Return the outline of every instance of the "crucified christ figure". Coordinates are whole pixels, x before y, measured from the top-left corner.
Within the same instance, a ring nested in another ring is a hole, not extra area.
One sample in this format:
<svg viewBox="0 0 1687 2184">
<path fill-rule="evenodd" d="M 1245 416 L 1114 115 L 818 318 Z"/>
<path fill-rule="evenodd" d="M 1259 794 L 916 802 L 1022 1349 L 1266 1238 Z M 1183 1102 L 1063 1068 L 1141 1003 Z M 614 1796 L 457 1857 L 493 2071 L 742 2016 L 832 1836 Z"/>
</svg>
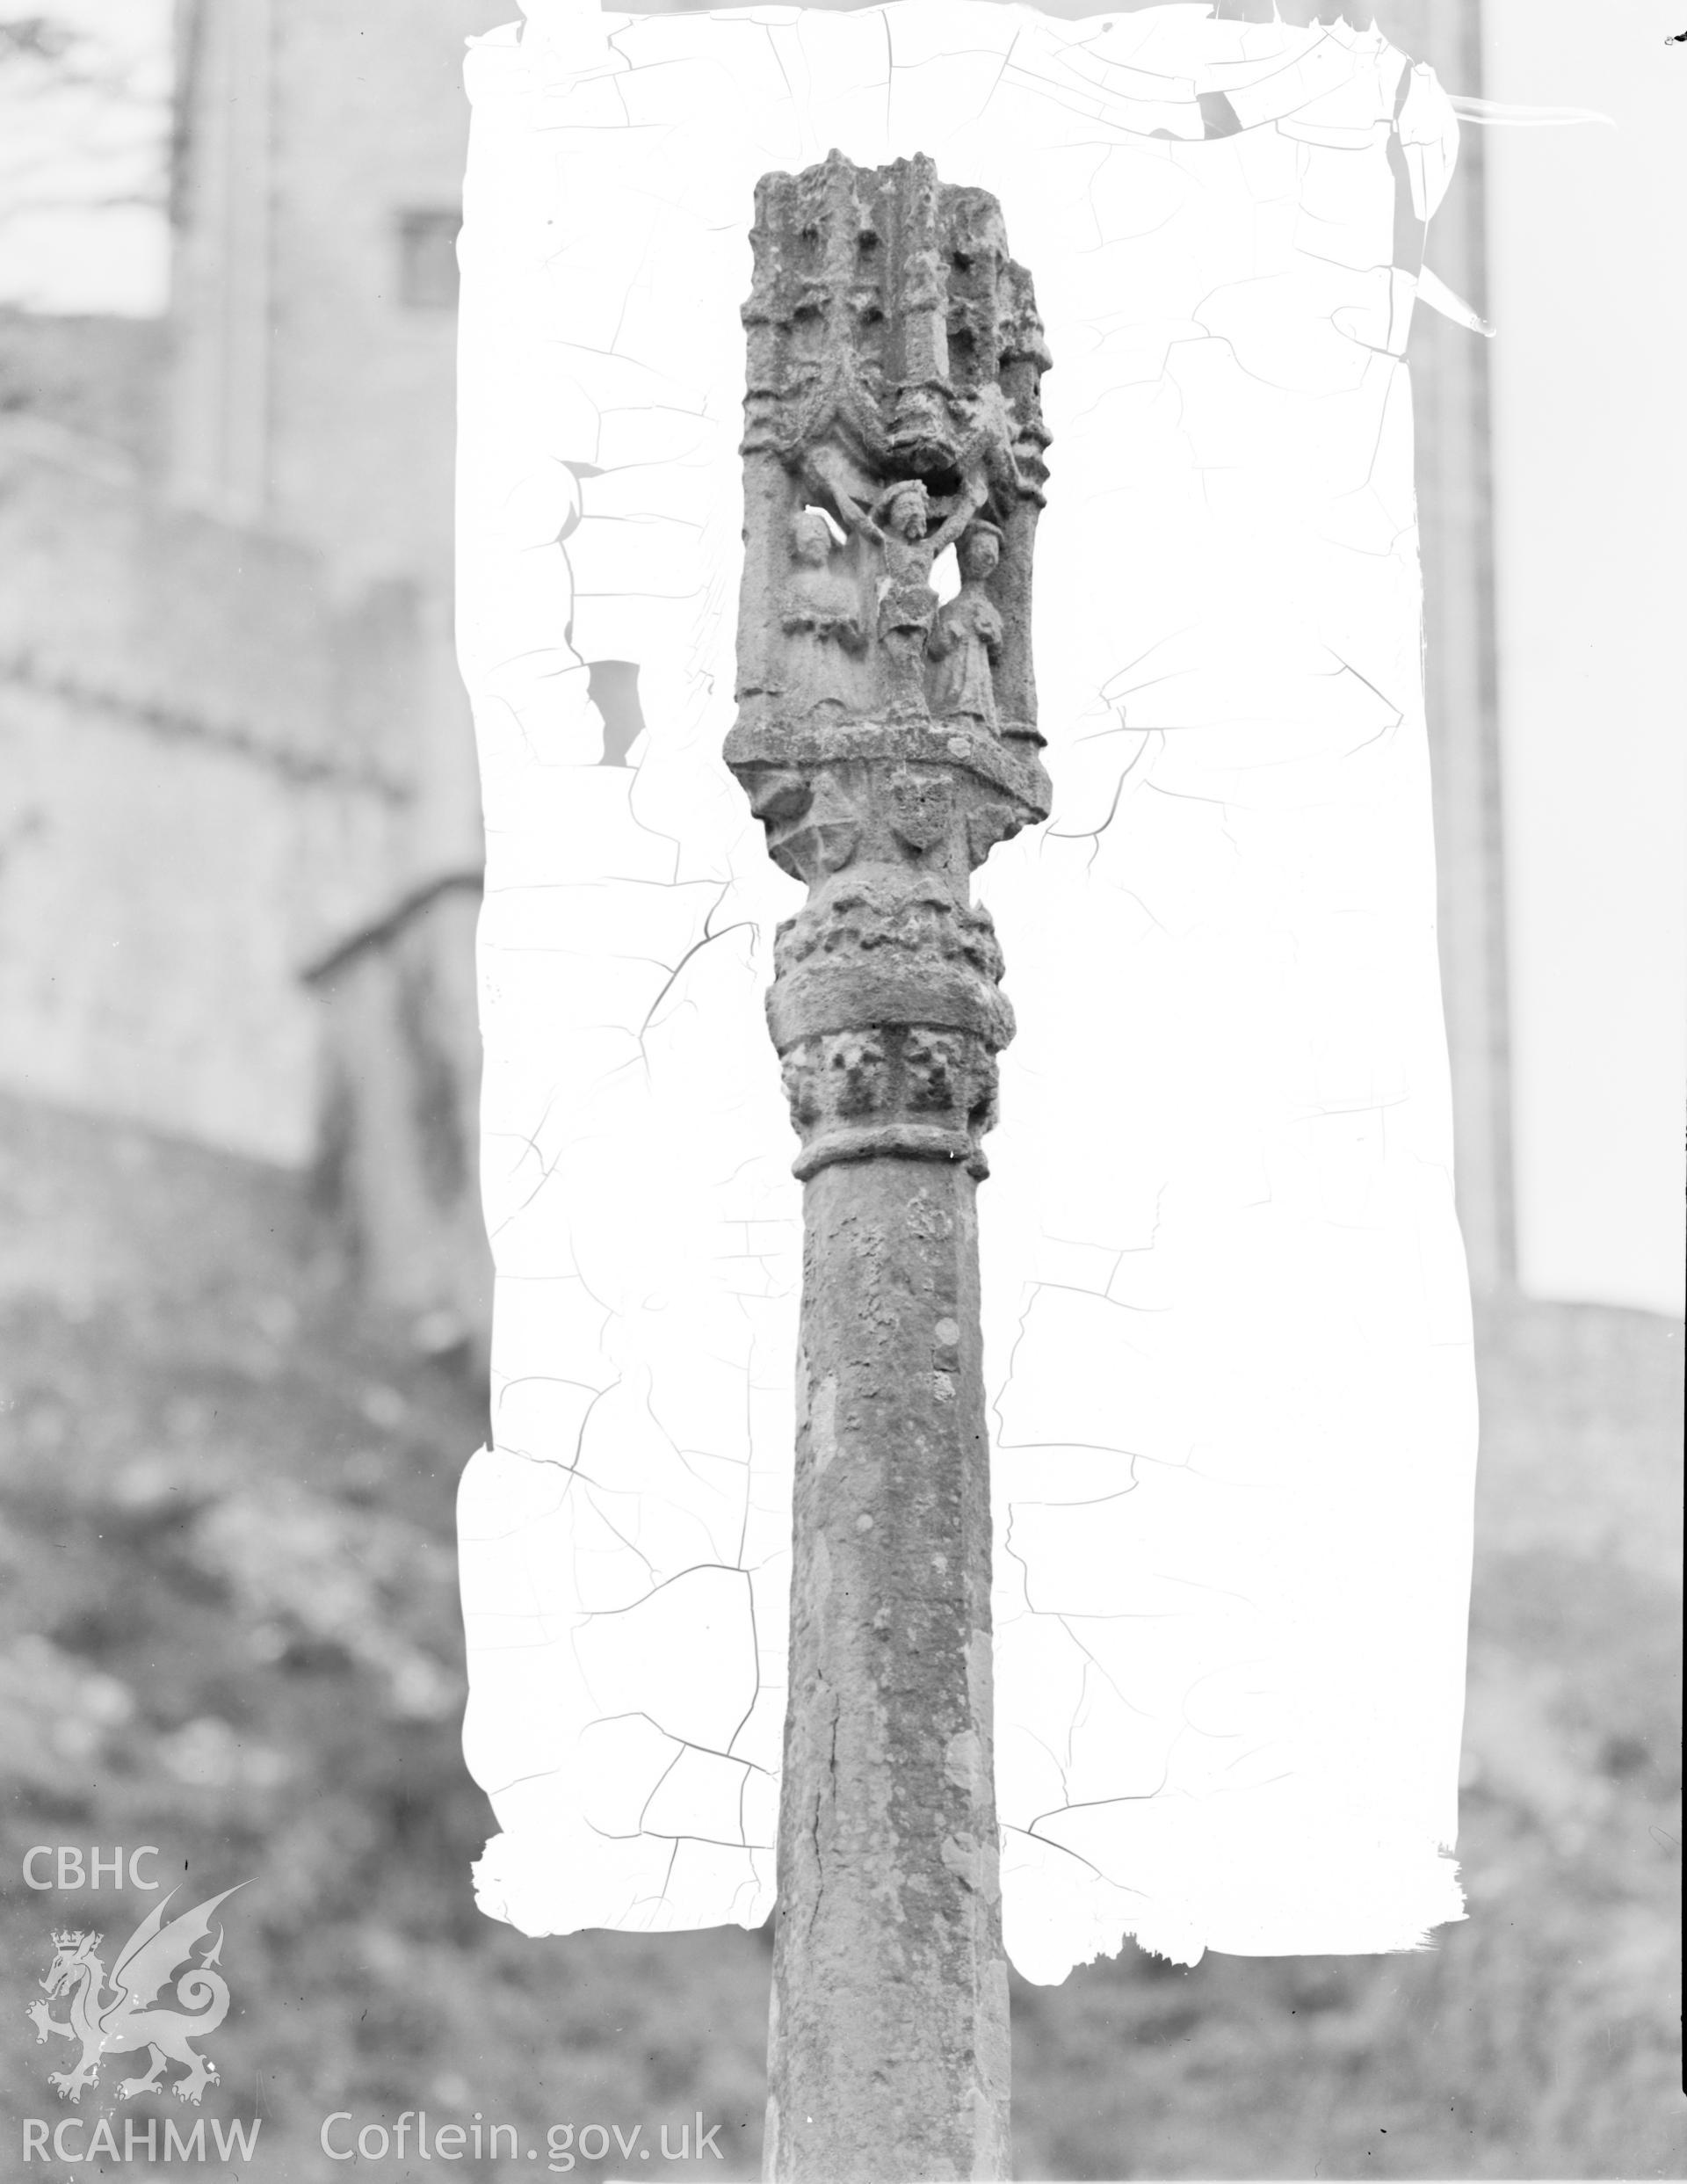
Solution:
<svg viewBox="0 0 1687 2184">
<path fill-rule="evenodd" d="M 929 580 L 937 556 L 965 530 L 988 497 L 988 484 L 981 470 L 969 475 L 946 511 L 938 529 L 927 534 L 933 508 L 925 483 L 918 479 L 894 482 L 866 508 L 834 477 L 829 478 L 844 525 L 872 540 L 882 555 L 883 568 L 877 584 L 877 635 L 885 665 L 882 693 L 887 720 L 916 720 L 929 716 L 924 682 L 927 648 L 938 603 Z"/>
</svg>

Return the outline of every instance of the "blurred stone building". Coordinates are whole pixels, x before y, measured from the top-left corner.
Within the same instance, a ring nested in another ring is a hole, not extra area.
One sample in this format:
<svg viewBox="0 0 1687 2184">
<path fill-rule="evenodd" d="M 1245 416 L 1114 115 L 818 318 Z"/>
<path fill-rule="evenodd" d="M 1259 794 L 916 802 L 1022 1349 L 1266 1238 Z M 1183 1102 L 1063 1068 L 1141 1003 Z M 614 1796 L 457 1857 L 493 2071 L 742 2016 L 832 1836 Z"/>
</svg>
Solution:
<svg viewBox="0 0 1687 2184">
<path fill-rule="evenodd" d="M 481 859 L 472 733 L 453 655 L 451 615 L 456 237 L 467 120 L 460 83 L 464 36 L 508 17 L 508 0 L 178 0 L 171 306 L 167 324 L 7 314 L 0 323 L 0 729 L 8 758 L 0 833 L 0 1091 L 311 1178 L 340 1219 L 370 1295 L 406 1317 L 426 1348 L 484 1347 L 491 1285 L 475 1181 L 478 1049 L 472 950 Z"/>
<path fill-rule="evenodd" d="M 514 15 L 510 0 L 177 0 L 172 299 L 168 322 L 0 317 L 0 542 L 9 577 L 0 606 L 0 1095 L 186 1141 L 315 1184 L 353 1248 L 367 1294 L 406 1319 L 424 1348 L 486 1347 L 491 1286 L 475 1178 L 479 1063 L 473 946 L 481 866 L 474 746 L 452 635 L 455 250 L 468 117 L 460 85 L 463 40 Z M 1507 1072 L 1481 341 L 1421 311 L 1414 338 L 1448 1012 L 1454 1060 L 1461 1213 L 1478 1287 L 1503 1288 L 1511 1277 Z M 1440 0 L 1399 0 L 1384 29 L 1463 90 L 1476 90 L 1473 14 Z M 1472 157 L 1431 243 L 1437 271 L 1481 308 L 1481 176 Z M 621 763 L 637 725 L 636 663 L 596 662 L 591 687 L 606 717 L 605 763 Z"/>
</svg>

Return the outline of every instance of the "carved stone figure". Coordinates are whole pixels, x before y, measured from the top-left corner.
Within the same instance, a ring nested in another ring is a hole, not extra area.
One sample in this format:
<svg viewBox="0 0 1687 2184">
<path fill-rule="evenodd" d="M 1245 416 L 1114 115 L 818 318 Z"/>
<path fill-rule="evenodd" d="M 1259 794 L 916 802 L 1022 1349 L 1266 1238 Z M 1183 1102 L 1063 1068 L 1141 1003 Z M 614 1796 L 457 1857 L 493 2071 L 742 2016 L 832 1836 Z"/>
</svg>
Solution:
<svg viewBox="0 0 1687 2184">
<path fill-rule="evenodd" d="M 836 1087 L 833 1097 L 838 1114 L 849 1117 L 872 1115 L 883 1107 L 886 1083 L 886 1053 L 883 1042 L 871 1034 L 851 1032 L 836 1035 L 828 1042 L 827 1067 Z"/>
<path fill-rule="evenodd" d="M 787 639 L 785 690 L 787 707 L 793 718 L 804 718 L 828 707 L 848 710 L 858 707 L 863 692 L 857 662 L 867 646 L 858 580 L 836 548 L 825 515 L 808 508 L 793 516 L 791 526 L 792 548 L 798 566 L 785 590 L 780 625 Z"/>
<path fill-rule="evenodd" d="M 929 650 L 940 665 L 930 707 L 935 715 L 973 718 L 994 734 L 999 725 L 993 673 L 1002 650 L 1004 623 L 987 588 L 1000 562 L 1001 534 L 993 525 L 974 521 L 962 534 L 957 553 L 963 583 L 956 597 L 941 609 L 929 639 Z"/>
<path fill-rule="evenodd" d="M 883 672 L 880 687 L 885 718 L 893 721 L 926 715 L 924 664 L 939 602 L 929 579 L 937 557 L 962 531 L 988 490 L 981 478 L 971 482 L 935 533 L 929 530 L 932 505 L 924 482 L 917 479 L 894 482 L 859 519 L 859 529 L 880 548 L 883 569 L 878 583 L 877 637 L 883 652 Z"/>
<path fill-rule="evenodd" d="M 967 1082 L 968 1057 L 965 1042 L 955 1035 L 915 1027 L 905 1035 L 904 1057 L 909 1108 L 916 1113 L 950 1113 L 959 1104 Z"/>
</svg>

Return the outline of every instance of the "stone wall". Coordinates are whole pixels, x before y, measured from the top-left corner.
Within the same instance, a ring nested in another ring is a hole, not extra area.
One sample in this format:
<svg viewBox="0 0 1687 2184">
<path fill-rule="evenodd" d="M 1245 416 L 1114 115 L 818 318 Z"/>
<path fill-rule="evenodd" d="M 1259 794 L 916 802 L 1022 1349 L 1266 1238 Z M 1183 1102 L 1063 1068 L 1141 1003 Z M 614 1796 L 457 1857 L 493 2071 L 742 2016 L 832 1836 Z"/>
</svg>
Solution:
<svg viewBox="0 0 1687 2184">
<path fill-rule="evenodd" d="M 299 974 L 306 962 L 386 899 L 395 831 L 409 792 L 367 716 L 384 708 L 341 701 L 394 672 L 398 633 L 367 617 L 338 621 L 325 611 L 311 555 L 157 504 L 109 445 L 64 429 L 57 443 L 27 415 L 0 429 L 0 551 L 9 572 L 0 620 L 0 1085 L 68 1107 L 103 1112 L 232 1150 L 293 1165 L 309 1158 L 315 1136 L 318 1025 Z"/>
</svg>

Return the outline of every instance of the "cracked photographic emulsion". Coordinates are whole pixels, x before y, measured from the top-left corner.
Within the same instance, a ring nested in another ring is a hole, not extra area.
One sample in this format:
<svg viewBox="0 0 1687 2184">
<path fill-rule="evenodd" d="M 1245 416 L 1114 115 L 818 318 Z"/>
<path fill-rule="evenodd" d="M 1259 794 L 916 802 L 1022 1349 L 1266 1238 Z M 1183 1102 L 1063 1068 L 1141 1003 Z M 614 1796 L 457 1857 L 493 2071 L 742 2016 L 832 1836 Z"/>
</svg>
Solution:
<svg viewBox="0 0 1687 2184">
<path fill-rule="evenodd" d="M 760 540 L 786 681 L 810 714 L 1009 747 L 1015 651 L 1031 641 L 1048 814 L 983 840 L 971 899 L 994 925 L 1011 1016 L 976 1218 L 992 1522 L 995 1772 L 1006 1953 L 1037 1983 L 1134 1941 L 1164 1957 L 1411 1950 L 1464 1911 L 1453 1855 L 1477 1427 L 1469 1293 L 1452 1188 L 1452 1119 L 1438 974 L 1407 334 L 1414 308 L 1464 308 L 1426 269 L 1459 125 L 1434 76 L 1370 31 L 1213 20 L 1188 6 L 1064 22 L 988 0 L 913 0 L 846 14 L 771 7 L 644 18 L 531 0 L 525 19 L 475 43 L 462 256 L 458 642 L 479 736 L 489 855 L 480 940 L 483 1191 L 496 1267 L 490 1445 L 469 1463 L 459 1504 L 470 1696 L 464 1748 L 500 1825 L 475 1870 L 481 1907 L 530 1934 L 760 1925 L 772 1910 L 786 1688 L 804 1191 L 792 1116 L 807 1066 L 858 1130 L 881 1057 L 767 1037 L 777 928 L 803 911 L 800 855 L 776 863 L 725 755 L 744 674 L 746 307 L 762 178 L 926 159 L 944 184 L 994 199 L 1046 333 L 1046 469 L 1028 629 L 1016 633 L 1013 526 L 936 471 L 929 503 L 862 500 L 837 465 L 789 474 L 790 505 Z M 773 786 L 771 823 L 820 861 L 864 815 Z M 932 1040 L 894 1065 L 941 1088 L 977 1060 Z"/>
</svg>

